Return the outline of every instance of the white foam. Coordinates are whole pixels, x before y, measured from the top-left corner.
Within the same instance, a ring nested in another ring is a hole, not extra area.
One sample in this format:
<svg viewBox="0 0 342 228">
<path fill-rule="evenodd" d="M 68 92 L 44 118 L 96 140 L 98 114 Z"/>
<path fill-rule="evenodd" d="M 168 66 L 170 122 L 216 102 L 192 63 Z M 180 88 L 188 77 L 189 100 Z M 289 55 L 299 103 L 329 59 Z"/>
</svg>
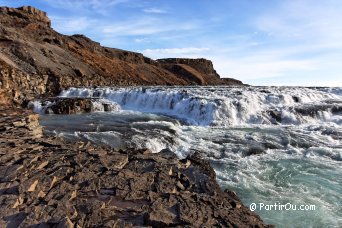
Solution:
<svg viewBox="0 0 342 228">
<path fill-rule="evenodd" d="M 324 102 L 335 100 L 337 105 L 342 102 L 342 97 L 338 91 L 333 93 L 329 90 L 308 88 L 268 87 L 251 87 L 243 88 L 221 87 L 148 87 L 143 88 L 129 87 L 127 88 L 99 88 L 95 89 L 79 88 L 71 88 L 62 92 L 60 97 L 99 97 L 117 103 L 122 109 L 127 110 L 155 113 L 159 113 L 176 117 L 193 125 L 200 125 L 205 126 L 209 125 L 224 126 L 254 124 L 271 124 L 275 122 L 273 118 L 269 113 L 270 110 L 275 110 L 280 113 L 282 124 L 294 124 L 309 123 L 313 121 L 327 121 L 336 120 L 335 116 L 329 110 L 317 111 L 317 115 L 311 116 L 308 115 L 304 116 L 296 111 L 294 107 L 301 107 L 305 104 L 308 108 L 327 103 Z"/>
<path fill-rule="evenodd" d="M 30 101 L 28 105 L 28 108 L 33 110 L 36 113 L 43 114 L 45 109 L 44 108 L 42 102 L 37 100 L 33 100 L 35 101 Z M 49 102 L 46 104 L 49 105 L 53 103 Z"/>
</svg>

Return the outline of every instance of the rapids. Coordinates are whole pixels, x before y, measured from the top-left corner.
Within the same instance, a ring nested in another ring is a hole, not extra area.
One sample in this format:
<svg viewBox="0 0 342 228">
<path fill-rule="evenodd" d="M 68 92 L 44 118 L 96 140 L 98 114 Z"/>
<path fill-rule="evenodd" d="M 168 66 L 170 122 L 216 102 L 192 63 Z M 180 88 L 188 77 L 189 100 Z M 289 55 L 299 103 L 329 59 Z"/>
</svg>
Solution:
<svg viewBox="0 0 342 228">
<path fill-rule="evenodd" d="M 263 87 L 126 87 L 124 88 L 71 88 L 62 92 L 60 97 L 97 97 L 118 107 L 114 112 L 99 112 L 75 115 L 43 115 L 41 123 L 45 126 L 47 133 L 73 140 L 91 141 L 98 144 L 105 144 L 118 149 L 123 149 L 129 147 L 148 148 L 155 152 L 165 149 L 170 149 L 180 157 L 184 157 L 195 151 L 200 151 L 212 164 L 216 172 L 218 181 L 222 187 L 235 190 L 247 207 L 250 203 L 308 205 L 315 205 L 315 211 L 255 210 L 267 222 L 282 227 L 342 227 L 341 203 L 342 185 L 342 88 Z M 36 112 L 44 112 L 37 100 L 34 104 Z"/>
</svg>

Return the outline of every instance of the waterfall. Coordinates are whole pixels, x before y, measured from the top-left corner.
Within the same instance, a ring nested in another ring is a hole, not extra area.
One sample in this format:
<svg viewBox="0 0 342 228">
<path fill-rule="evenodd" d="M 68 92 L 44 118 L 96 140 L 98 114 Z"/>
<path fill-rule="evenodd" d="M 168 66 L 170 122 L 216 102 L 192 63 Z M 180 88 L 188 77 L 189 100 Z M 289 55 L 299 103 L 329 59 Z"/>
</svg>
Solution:
<svg viewBox="0 0 342 228">
<path fill-rule="evenodd" d="M 120 105 L 122 110 L 127 110 L 161 114 L 174 117 L 184 121 L 191 125 L 196 125 L 205 126 L 209 125 L 216 126 L 228 126 L 252 124 L 264 124 L 268 125 L 277 124 L 295 124 L 295 125 L 317 121 L 328 121 L 341 123 L 341 118 L 336 118 L 342 111 L 342 102 L 341 89 L 314 88 L 266 87 L 247 87 L 249 88 L 233 87 L 129 87 L 125 88 L 98 88 L 94 89 L 86 88 L 71 88 L 62 92 L 60 97 L 76 97 L 101 98 Z"/>
</svg>

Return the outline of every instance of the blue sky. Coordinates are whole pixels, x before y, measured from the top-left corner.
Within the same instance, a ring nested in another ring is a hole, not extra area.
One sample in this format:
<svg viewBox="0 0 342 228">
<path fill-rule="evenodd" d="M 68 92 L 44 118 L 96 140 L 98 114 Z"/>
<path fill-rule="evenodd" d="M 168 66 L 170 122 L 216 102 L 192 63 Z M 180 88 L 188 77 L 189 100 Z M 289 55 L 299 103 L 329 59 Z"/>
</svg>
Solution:
<svg viewBox="0 0 342 228">
<path fill-rule="evenodd" d="M 53 28 L 64 34 L 84 34 L 94 40 L 106 46 L 141 52 L 152 59 L 171 57 L 187 57 L 192 58 L 203 57 L 213 60 L 214 66 L 222 77 L 231 77 L 239 79 L 246 83 L 254 85 L 291 85 L 314 86 L 342 86 L 342 0 L 181 0 L 41 0 L 6 0 L 0 1 L 0 5 L 13 6 L 31 5 L 46 11 L 51 19 Z"/>
</svg>

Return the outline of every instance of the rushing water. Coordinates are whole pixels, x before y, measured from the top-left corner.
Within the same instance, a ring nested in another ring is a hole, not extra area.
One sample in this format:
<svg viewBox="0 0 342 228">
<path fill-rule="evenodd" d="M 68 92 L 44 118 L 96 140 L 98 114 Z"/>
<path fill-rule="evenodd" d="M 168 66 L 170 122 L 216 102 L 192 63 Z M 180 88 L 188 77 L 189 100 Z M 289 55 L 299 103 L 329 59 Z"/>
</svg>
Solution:
<svg viewBox="0 0 342 228">
<path fill-rule="evenodd" d="M 156 153 L 167 147 L 182 158 L 193 151 L 199 151 L 211 161 L 216 172 L 218 181 L 222 187 L 235 190 L 243 202 L 248 206 L 253 203 L 257 204 L 257 212 L 266 222 L 283 227 L 342 227 L 342 143 L 342 88 L 257 87 L 145 87 L 143 88 L 98 88 L 94 89 L 72 88 L 61 93 L 61 97 L 97 97 L 113 103 L 117 107 L 116 111 L 108 113 L 100 112 L 68 116 L 58 115 L 43 116 L 42 121 L 49 133 L 72 139 L 88 140 L 100 144 L 106 144 L 116 148 L 125 148 L 130 147 L 149 148 Z M 298 210 L 266 210 L 265 206 L 260 210 L 260 203 L 267 205 L 293 205 Z M 299 211 L 301 205 L 314 205 L 314 210 Z M 35 107 L 39 111 L 39 101 Z"/>
</svg>

